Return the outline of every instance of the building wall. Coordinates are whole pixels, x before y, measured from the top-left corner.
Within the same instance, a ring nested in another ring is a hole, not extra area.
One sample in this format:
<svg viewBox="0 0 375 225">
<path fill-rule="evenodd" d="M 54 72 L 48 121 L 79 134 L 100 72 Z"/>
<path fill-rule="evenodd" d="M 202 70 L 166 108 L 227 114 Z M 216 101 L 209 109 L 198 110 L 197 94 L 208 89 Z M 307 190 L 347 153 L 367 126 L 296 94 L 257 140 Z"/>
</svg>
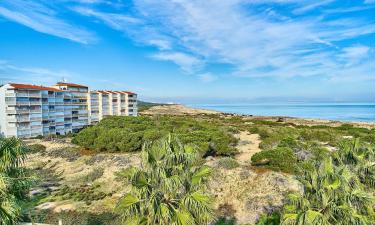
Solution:
<svg viewBox="0 0 375 225">
<path fill-rule="evenodd" d="M 137 116 L 137 95 L 130 94 L 126 92 L 114 92 L 110 91 L 106 92 L 89 92 L 87 88 L 63 86 L 55 86 L 56 90 L 52 89 L 45 90 L 45 89 L 38 90 L 34 89 L 15 89 L 8 84 L 0 87 L 0 135 L 8 137 L 14 136 L 22 138 L 28 138 L 40 135 L 65 134 L 72 132 L 76 132 L 89 125 L 98 123 L 99 121 L 107 116 L 115 115 L 122 116 Z"/>
<path fill-rule="evenodd" d="M 6 132 L 6 116 L 5 109 L 6 111 L 5 98 L 5 91 L 7 87 L 7 85 L 3 85 L 5 86 L 0 87 L 0 136 L 5 136 Z"/>
<path fill-rule="evenodd" d="M 71 107 L 72 115 L 72 132 L 77 132 L 81 129 L 89 125 L 89 114 L 88 110 L 89 106 L 88 99 L 88 88 L 86 87 L 78 87 L 66 85 L 57 85 L 53 87 L 69 92 L 70 94 L 71 92 L 71 105 L 67 104 L 66 107 Z"/>
<path fill-rule="evenodd" d="M 91 91 L 89 95 L 91 98 L 94 94 L 98 94 L 98 104 L 97 104 L 99 113 L 98 112 L 99 121 L 107 116 L 117 115 L 118 116 L 138 116 L 137 103 L 137 94 L 129 94 L 125 92 L 101 91 Z M 89 100 L 89 108 L 91 108 L 95 105 Z"/>
</svg>

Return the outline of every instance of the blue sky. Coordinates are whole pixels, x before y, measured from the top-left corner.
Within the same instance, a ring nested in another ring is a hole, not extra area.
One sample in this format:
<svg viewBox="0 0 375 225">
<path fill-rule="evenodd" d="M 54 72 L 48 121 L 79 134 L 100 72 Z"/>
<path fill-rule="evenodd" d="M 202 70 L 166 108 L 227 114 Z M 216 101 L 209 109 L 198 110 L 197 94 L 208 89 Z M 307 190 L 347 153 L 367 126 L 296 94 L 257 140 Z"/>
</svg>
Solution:
<svg viewBox="0 0 375 225">
<path fill-rule="evenodd" d="M 235 102 L 251 101 L 255 99 L 280 101 L 284 100 L 375 101 L 375 0 L 224 0 L 53 0 L 1 0 L 0 5 L 0 81 L 49 85 L 64 78 L 71 82 L 86 84 L 95 89 L 131 90 L 139 93 L 141 99 L 157 101 L 192 102 L 212 102 L 216 101 Z"/>
</svg>

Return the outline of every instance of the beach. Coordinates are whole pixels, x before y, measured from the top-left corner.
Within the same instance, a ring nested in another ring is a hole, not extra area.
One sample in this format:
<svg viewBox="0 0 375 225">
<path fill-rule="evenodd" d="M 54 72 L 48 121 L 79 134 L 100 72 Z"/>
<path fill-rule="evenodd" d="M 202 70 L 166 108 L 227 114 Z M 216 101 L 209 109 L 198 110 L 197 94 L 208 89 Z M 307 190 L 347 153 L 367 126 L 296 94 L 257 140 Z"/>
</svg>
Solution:
<svg viewBox="0 0 375 225">
<path fill-rule="evenodd" d="M 140 113 L 143 115 L 197 115 L 201 114 L 214 115 L 218 115 L 226 117 L 234 116 L 249 117 L 256 119 L 274 121 L 280 121 L 288 123 L 292 123 L 297 125 L 316 126 L 323 125 L 335 127 L 340 126 L 344 124 L 349 124 L 358 127 L 368 128 L 370 129 L 375 128 L 375 122 L 349 121 L 330 120 L 326 119 L 305 118 L 286 116 L 278 115 L 280 116 L 270 116 L 246 115 L 242 114 L 234 113 L 221 112 L 217 110 L 212 110 L 192 107 L 184 105 L 178 104 L 172 104 L 166 105 L 154 106 L 147 110 Z"/>
</svg>

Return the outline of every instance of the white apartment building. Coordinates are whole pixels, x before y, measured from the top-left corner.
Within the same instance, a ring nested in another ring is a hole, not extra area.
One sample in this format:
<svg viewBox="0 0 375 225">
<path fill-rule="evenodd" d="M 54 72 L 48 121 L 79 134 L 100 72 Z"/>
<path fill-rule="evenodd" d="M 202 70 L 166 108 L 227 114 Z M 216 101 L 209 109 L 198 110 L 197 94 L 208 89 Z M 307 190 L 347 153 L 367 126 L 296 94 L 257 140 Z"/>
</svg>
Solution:
<svg viewBox="0 0 375 225">
<path fill-rule="evenodd" d="M 135 93 L 124 91 L 91 91 L 88 98 L 89 104 L 89 113 L 90 123 L 92 124 L 96 123 L 107 116 L 117 115 L 118 116 L 137 116 L 138 112 L 137 111 L 137 96 Z"/>
<path fill-rule="evenodd" d="M 87 86 L 62 82 L 60 82 L 51 87 L 39 86 L 35 85 L 10 83 L 0 87 L 0 135 L 7 137 L 13 137 L 26 138 L 49 135 L 53 134 L 60 135 L 78 131 L 84 127 L 98 122 L 106 116 L 114 115 L 133 116 L 137 116 L 137 94 L 129 92 L 97 91 L 90 92 Z"/>
<path fill-rule="evenodd" d="M 64 114 L 68 116 L 71 112 L 71 115 L 72 132 L 77 132 L 85 126 L 89 125 L 88 102 L 87 100 L 89 91 L 87 86 L 80 85 L 76 84 L 61 82 L 57 82 L 53 87 L 57 89 L 62 90 L 65 92 L 70 93 L 70 101 L 66 98 L 66 106 Z"/>
</svg>

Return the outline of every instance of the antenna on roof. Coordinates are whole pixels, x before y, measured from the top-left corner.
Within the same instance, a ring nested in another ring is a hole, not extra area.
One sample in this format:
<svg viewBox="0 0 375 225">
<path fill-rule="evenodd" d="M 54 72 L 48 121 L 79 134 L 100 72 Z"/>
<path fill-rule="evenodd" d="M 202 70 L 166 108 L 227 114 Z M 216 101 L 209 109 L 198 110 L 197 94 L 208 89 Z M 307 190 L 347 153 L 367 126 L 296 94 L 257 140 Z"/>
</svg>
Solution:
<svg viewBox="0 0 375 225">
<path fill-rule="evenodd" d="M 62 81 L 63 83 L 67 83 L 67 79 L 64 77 L 62 77 Z"/>
</svg>

